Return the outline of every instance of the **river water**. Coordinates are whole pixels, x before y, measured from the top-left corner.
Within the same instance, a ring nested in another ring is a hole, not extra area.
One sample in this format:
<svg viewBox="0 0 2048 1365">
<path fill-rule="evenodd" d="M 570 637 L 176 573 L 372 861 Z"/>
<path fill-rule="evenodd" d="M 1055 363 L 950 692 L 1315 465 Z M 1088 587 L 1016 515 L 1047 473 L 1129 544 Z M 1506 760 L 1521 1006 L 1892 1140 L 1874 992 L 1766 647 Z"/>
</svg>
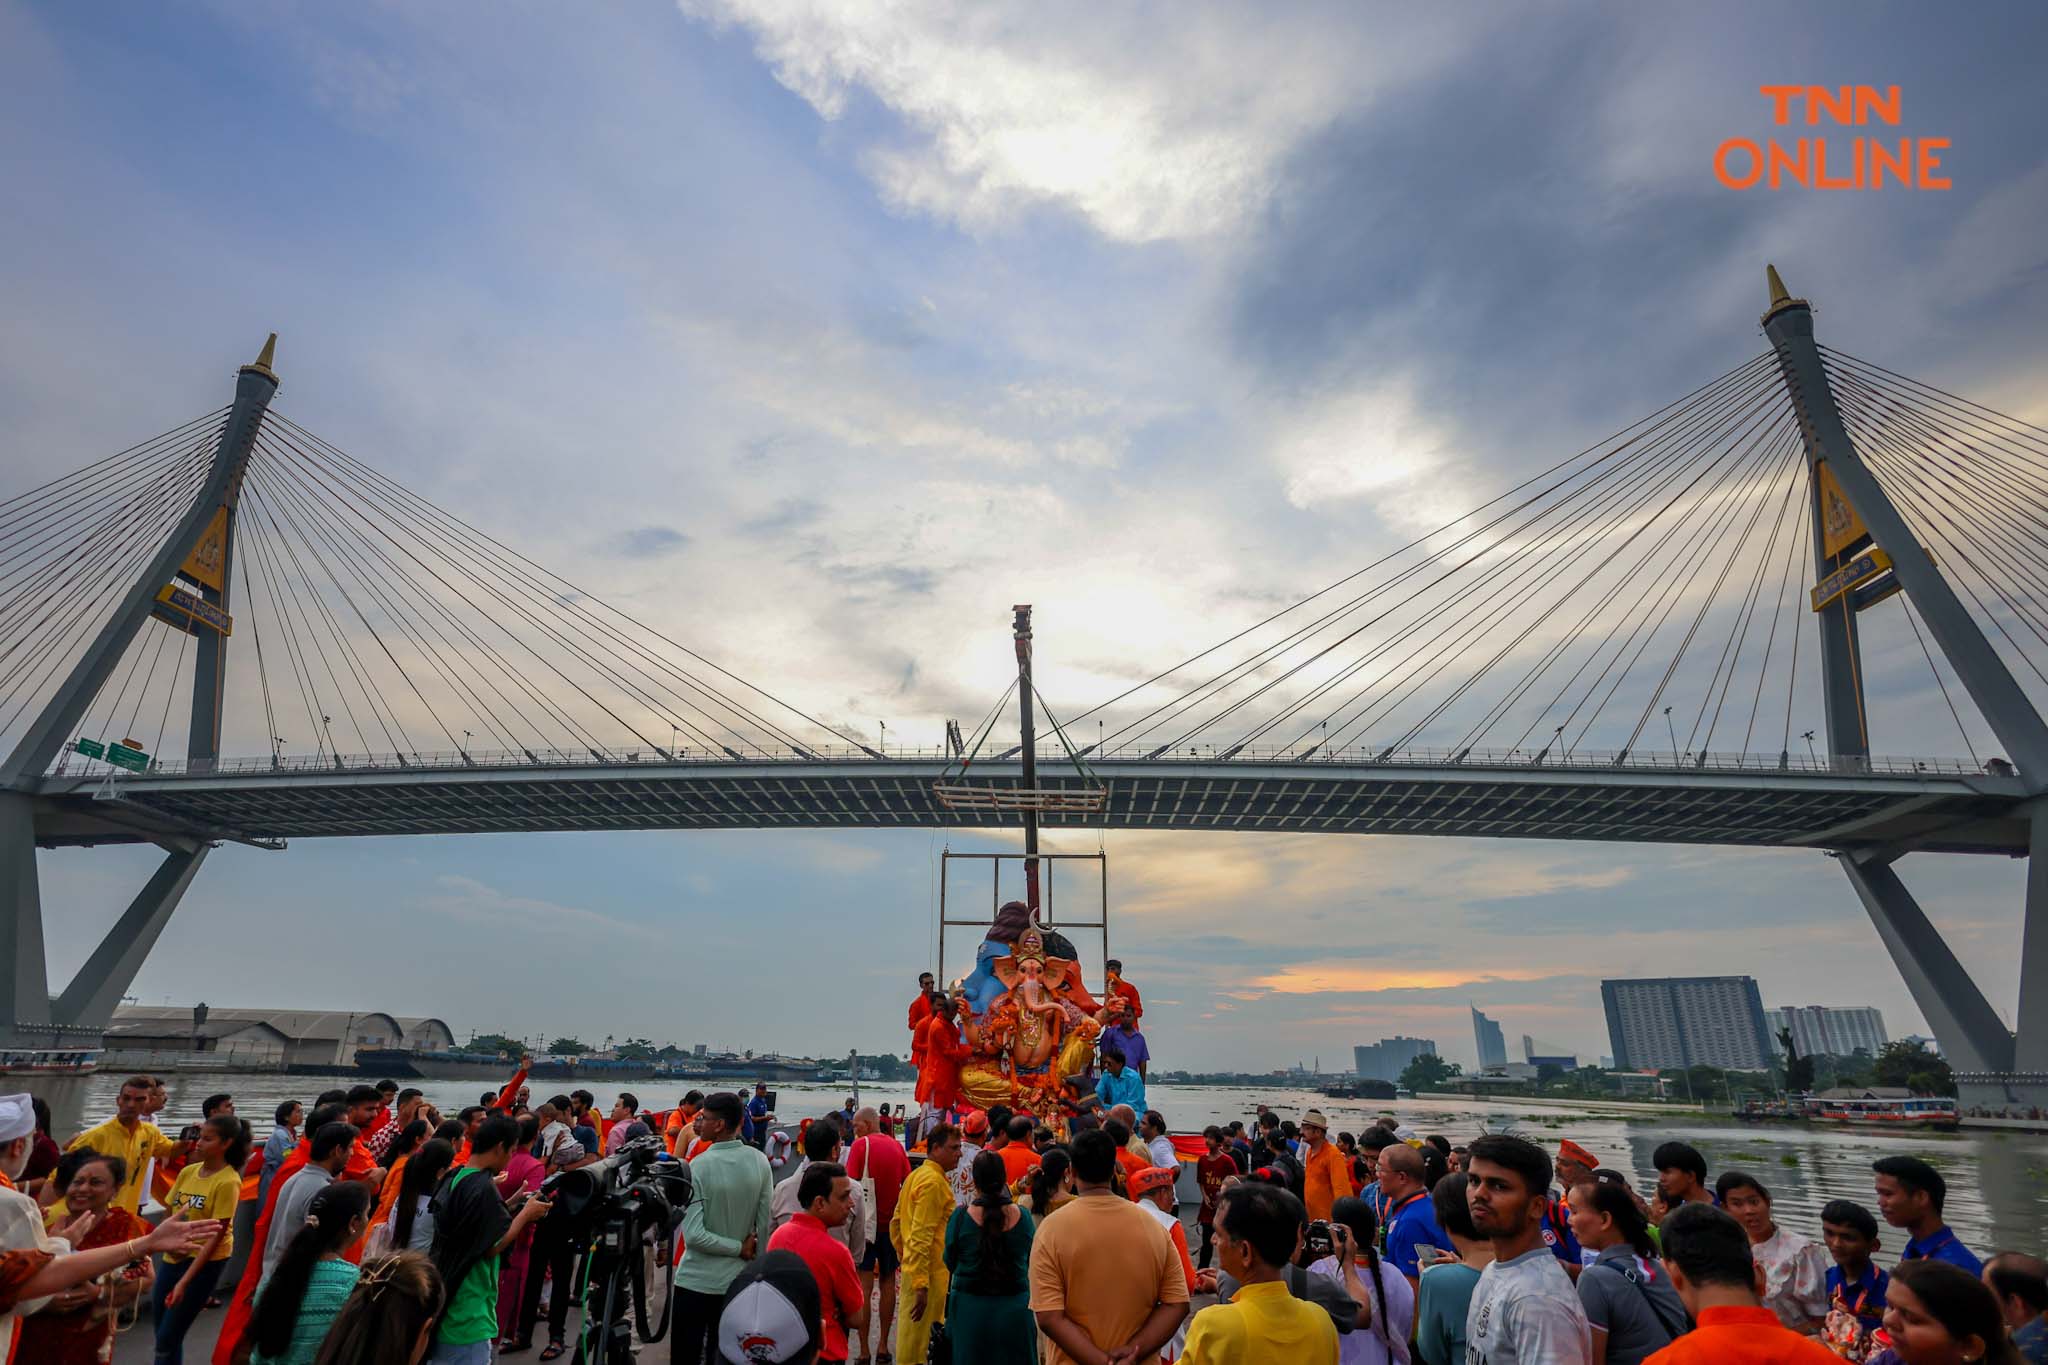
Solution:
<svg viewBox="0 0 2048 1365">
<path fill-rule="evenodd" d="M 1883 1155 L 1912 1153 L 1936 1165 L 1948 1182 L 1947 1218 L 1967 1244 L 1981 1253 L 1996 1249 L 2048 1250 L 2048 1136 L 2005 1132 L 1877 1133 L 1797 1125 L 1744 1125 L 1694 1114 L 1635 1113 L 1593 1106 L 1540 1104 L 1529 1100 L 1429 1099 L 1354 1102 L 1326 1099 L 1307 1090 L 1154 1085 L 1149 1098 L 1178 1133 L 1251 1115 L 1260 1101 L 1292 1119 L 1314 1106 L 1327 1112 L 1334 1131 L 1361 1131 L 1378 1115 L 1391 1113 L 1423 1134 L 1441 1133 L 1460 1145 L 1483 1131 L 1517 1130 L 1549 1146 L 1568 1135 L 1645 1190 L 1655 1178 L 1649 1157 L 1660 1142 L 1679 1138 L 1704 1152 L 1713 1175 L 1732 1167 L 1748 1170 L 1772 1191 L 1778 1222 L 1818 1239 L 1820 1207 L 1833 1198 L 1851 1198 L 1875 1212 L 1870 1162 Z M 200 1102 L 211 1093 L 229 1092 L 259 1140 L 270 1132 L 275 1105 L 288 1097 L 308 1101 L 321 1090 L 354 1083 L 354 1077 L 196 1074 L 170 1076 L 170 1105 L 157 1121 L 168 1131 L 198 1118 Z M 112 1114 L 121 1073 L 39 1083 L 53 1110 L 60 1138 Z M 779 1117 L 788 1123 L 838 1107 L 849 1092 L 844 1088 L 787 1084 L 777 1088 Z M 484 1081 L 432 1081 L 420 1087 L 446 1113 L 477 1102 Z M 629 1086 L 649 1108 L 673 1106 L 685 1085 L 647 1082 Z M 861 1087 L 862 1102 L 904 1104 L 912 1098 L 909 1084 Z M 1885 1228 L 1882 1261 L 1891 1262 L 1904 1236 Z M 589 1086 L 608 1109 L 617 1089 Z"/>
</svg>

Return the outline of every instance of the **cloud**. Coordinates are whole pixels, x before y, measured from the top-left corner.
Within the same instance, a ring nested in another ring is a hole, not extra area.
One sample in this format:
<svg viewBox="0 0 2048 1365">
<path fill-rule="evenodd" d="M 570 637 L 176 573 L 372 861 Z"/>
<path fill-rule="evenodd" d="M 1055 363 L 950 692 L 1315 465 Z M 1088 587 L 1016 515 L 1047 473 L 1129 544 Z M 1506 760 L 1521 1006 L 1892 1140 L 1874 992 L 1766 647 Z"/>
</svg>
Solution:
<svg viewBox="0 0 2048 1365">
<path fill-rule="evenodd" d="M 623 533 L 618 539 L 616 552 L 628 558 L 649 559 L 664 557 L 688 545 L 691 537 L 680 531 L 667 526 L 647 526 Z"/>
<path fill-rule="evenodd" d="M 1265 990 L 1285 994 L 1355 993 L 1393 991 L 1483 990 L 1499 982 L 1544 980 L 1544 973 L 1503 971 L 1475 977 L 1468 971 L 1452 968 L 1430 970 L 1332 966 L 1324 964 L 1302 963 L 1252 980 L 1254 985 Z"/>
<path fill-rule="evenodd" d="M 512 895 L 469 876 L 442 874 L 432 878 L 438 892 L 416 898 L 415 907 L 465 923 L 519 936 L 572 938 L 594 931 L 636 940 L 654 941 L 656 935 L 646 926 L 628 922 L 589 909 L 536 898 Z"/>
<path fill-rule="evenodd" d="M 1299 136 L 1327 118 L 1334 103 L 1361 101 L 1414 77 L 1438 58 L 1431 24 L 1383 14 L 1372 38 L 1323 6 L 1142 5 L 1118 10 L 1069 4 L 1008 8 L 927 0 L 881 6 L 834 3 L 774 4 L 764 0 L 683 0 L 683 12 L 718 24 L 743 26 L 775 76 L 828 120 L 851 119 L 858 94 L 871 98 L 896 117 L 899 129 L 867 143 L 861 162 L 888 204 L 981 230 L 1011 227 L 1019 211 L 1047 203 L 1069 210 L 1114 240 L 1134 243 L 1209 236 L 1232 230 L 1254 213 L 1272 190 L 1277 163 Z"/>
</svg>

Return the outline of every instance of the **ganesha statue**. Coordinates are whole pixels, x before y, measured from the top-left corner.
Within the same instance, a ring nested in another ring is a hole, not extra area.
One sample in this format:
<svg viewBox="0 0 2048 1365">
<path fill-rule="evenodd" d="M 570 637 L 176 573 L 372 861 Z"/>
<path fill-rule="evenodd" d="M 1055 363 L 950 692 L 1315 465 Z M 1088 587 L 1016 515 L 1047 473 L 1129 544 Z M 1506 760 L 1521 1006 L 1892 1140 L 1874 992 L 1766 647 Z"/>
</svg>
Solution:
<svg viewBox="0 0 2048 1365">
<path fill-rule="evenodd" d="M 1059 1083 L 1068 1075 L 1087 1070 L 1099 1024 L 1099 1006 L 1082 983 L 1073 946 L 1064 936 L 1039 924 L 1021 902 L 1004 905 L 978 955 L 976 970 L 953 990 L 969 1055 L 960 1070 L 960 1095 L 965 1102 L 984 1109 L 999 1104 L 1049 1122 L 1057 1118 Z"/>
</svg>

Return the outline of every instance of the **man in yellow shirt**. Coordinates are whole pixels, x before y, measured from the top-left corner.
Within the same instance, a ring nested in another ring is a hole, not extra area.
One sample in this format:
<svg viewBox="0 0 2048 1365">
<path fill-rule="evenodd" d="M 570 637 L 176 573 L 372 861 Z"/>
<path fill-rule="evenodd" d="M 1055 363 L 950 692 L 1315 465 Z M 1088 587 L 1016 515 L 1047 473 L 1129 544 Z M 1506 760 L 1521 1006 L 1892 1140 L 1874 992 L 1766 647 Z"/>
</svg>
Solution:
<svg viewBox="0 0 2048 1365">
<path fill-rule="evenodd" d="M 1302 1204 L 1284 1189 L 1260 1182 L 1247 1182 L 1223 1191 L 1215 1217 L 1215 1250 L 1224 1271 L 1240 1283 L 1233 1299 L 1201 1310 L 1191 1321 L 1180 1365 L 1337 1365 L 1339 1348 L 1335 1328 L 1326 1309 L 1291 1296 L 1282 1274 L 1298 1248 L 1304 1223 Z"/>
<path fill-rule="evenodd" d="M 166 1158 L 184 1151 L 183 1143 L 167 1138 L 155 1125 L 144 1120 L 156 1085 L 149 1076 L 133 1076 L 124 1082 L 117 1096 L 117 1115 L 81 1134 L 68 1145 L 67 1151 L 86 1149 L 123 1159 L 127 1170 L 124 1183 L 113 1199 L 113 1204 L 139 1215 L 141 1193 L 151 1158 Z"/>
<path fill-rule="evenodd" d="M 960 1129 L 940 1122 L 928 1130 L 925 1159 L 902 1185 L 889 1231 L 901 1265 L 901 1293 L 910 1303 L 898 1318 L 894 1358 L 901 1365 L 925 1365 L 933 1324 L 944 1319 L 950 1276 L 943 1253 L 946 1226 L 956 1205 L 950 1176 L 962 1152 Z"/>
</svg>

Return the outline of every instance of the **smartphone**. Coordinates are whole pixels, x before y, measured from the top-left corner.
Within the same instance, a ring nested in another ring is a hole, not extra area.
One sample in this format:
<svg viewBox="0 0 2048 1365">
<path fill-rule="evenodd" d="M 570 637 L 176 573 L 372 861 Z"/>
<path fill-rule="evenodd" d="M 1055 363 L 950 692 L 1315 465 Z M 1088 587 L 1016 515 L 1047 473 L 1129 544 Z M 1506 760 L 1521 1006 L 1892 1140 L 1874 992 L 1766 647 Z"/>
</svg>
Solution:
<svg viewBox="0 0 2048 1365">
<path fill-rule="evenodd" d="M 1416 1245 L 1417 1267 L 1422 1267 L 1434 1264 L 1444 1256 L 1444 1251 L 1430 1244 L 1422 1243 Z"/>
</svg>

